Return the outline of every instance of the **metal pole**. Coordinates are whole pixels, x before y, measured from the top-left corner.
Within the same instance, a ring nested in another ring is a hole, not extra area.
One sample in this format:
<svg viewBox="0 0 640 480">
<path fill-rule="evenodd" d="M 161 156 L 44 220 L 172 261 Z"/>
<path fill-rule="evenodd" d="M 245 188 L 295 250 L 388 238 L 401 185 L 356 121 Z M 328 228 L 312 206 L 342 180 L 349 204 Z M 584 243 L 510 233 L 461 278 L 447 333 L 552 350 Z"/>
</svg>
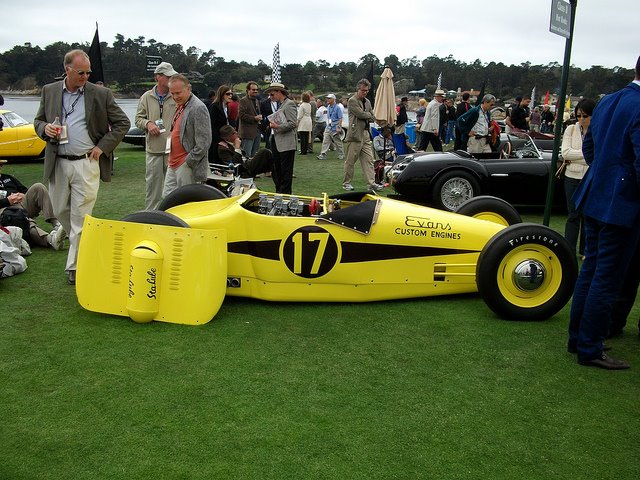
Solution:
<svg viewBox="0 0 640 480">
<path fill-rule="evenodd" d="M 571 7 L 570 31 L 569 38 L 566 39 L 564 60 L 562 73 L 560 93 L 556 105 L 556 122 L 554 132 L 554 141 L 550 172 L 549 176 L 547 193 L 543 223 L 546 227 L 549 225 L 555 187 L 555 173 L 557 169 L 557 164 L 562 137 L 562 128 L 563 120 L 562 116 L 565 106 L 565 99 L 569 73 L 572 43 L 577 3 L 577 0 L 569 0 Z"/>
</svg>

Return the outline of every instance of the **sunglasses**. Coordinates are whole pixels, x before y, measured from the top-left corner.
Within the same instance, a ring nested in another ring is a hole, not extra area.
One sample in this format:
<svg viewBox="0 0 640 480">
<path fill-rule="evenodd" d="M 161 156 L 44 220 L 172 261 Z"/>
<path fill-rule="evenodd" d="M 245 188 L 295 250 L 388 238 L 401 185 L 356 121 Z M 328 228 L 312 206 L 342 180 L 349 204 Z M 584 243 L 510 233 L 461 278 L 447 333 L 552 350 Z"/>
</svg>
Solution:
<svg viewBox="0 0 640 480">
<path fill-rule="evenodd" d="M 223 95 L 228 96 L 232 96 L 232 92 L 227 92 Z"/>
<path fill-rule="evenodd" d="M 86 75 L 87 76 L 91 75 L 93 71 L 89 70 L 85 71 L 80 70 L 76 70 L 71 67 L 68 67 L 69 69 L 74 71 L 77 75 L 82 76 Z"/>
</svg>

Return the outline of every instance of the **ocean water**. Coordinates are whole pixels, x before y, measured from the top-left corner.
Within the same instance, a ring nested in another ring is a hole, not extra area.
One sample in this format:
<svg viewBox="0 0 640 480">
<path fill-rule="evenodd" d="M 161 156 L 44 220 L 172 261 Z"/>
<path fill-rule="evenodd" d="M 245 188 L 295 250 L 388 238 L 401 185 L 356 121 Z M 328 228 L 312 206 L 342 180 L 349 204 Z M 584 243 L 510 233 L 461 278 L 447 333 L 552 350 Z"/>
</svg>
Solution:
<svg viewBox="0 0 640 480">
<path fill-rule="evenodd" d="M 40 96 L 26 96 L 12 95 L 3 95 L 4 99 L 4 106 L 0 107 L 0 109 L 12 110 L 29 122 L 33 122 L 39 106 L 40 100 Z M 116 99 L 118 104 L 128 116 L 132 124 L 134 119 L 136 110 L 138 103 L 138 99 Z"/>
</svg>

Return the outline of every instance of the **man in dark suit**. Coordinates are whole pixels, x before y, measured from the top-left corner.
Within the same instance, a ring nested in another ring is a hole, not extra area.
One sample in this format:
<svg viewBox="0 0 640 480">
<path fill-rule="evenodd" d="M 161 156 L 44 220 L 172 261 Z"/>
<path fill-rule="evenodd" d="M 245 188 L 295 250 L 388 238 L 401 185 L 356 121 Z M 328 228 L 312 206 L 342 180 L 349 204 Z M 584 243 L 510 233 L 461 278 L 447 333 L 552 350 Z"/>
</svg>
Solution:
<svg viewBox="0 0 640 480">
<path fill-rule="evenodd" d="M 45 86 L 42 91 L 40 106 L 34 121 L 36 132 L 46 143 L 44 169 L 44 180 L 49 182 L 49 191 L 56 216 L 69 235 L 70 245 L 66 267 L 69 284 L 75 284 L 77 251 L 85 215 L 90 214 L 96 201 L 100 179 L 110 182 L 112 167 L 112 153 L 130 127 L 129 119 L 116 103 L 113 94 L 109 89 L 88 83 L 91 67 L 88 55 L 83 50 L 72 50 L 64 56 L 65 79 Z"/>
<path fill-rule="evenodd" d="M 278 108 L 277 103 L 269 93 L 267 96 L 260 104 L 260 112 L 262 116 L 261 126 L 266 148 L 270 148 L 270 144 L 271 130 L 269 126 L 269 121 L 267 117 L 275 112 Z"/>
<path fill-rule="evenodd" d="M 408 97 L 402 97 L 400 102 L 398 105 L 398 112 L 396 120 L 395 134 L 405 134 L 406 130 L 406 124 L 408 121 L 407 109 L 408 103 Z"/>
<path fill-rule="evenodd" d="M 609 357 L 604 351 L 604 339 L 607 334 L 614 304 L 619 293 L 630 261 L 635 251 L 640 233 L 640 57 L 636 66 L 635 80 L 622 90 L 606 96 L 597 105 L 583 144 L 583 155 L 590 167 L 574 196 L 576 207 L 584 213 L 586 238 L 585 257 L 574 291 L 569 328 L 568 351 L 578 354 L 578 364 L 608 369 L 629 369 L 629 363 Z"/>
<path fill-rule="evenodd" d="M 258 100 L 258 84 L 253 81 L 249 81 L 246 87 L 246 95 L 240 100 L 239 107 L 239 124 L 238 133 L 242 143 L 241 148 L 249 158 L 253 157 L 257 152 L 259 148 L 261 135 L 259 128 L 262 117 L 260 110 L 260 104 Z"/>
<path fill-rule="evenodd" d="M 468 111 L 472 108 L 469 102 L 470 94 L 467 92 L 463 93 L 461 102 L 457 105 L 456 110 L 456 119 L 458 119 Z M 465 140 L 463 143 L 462 135 L 456 121 L 455 130 L 454 150 L 466 150 L 467 144 Z"/>
</svg>

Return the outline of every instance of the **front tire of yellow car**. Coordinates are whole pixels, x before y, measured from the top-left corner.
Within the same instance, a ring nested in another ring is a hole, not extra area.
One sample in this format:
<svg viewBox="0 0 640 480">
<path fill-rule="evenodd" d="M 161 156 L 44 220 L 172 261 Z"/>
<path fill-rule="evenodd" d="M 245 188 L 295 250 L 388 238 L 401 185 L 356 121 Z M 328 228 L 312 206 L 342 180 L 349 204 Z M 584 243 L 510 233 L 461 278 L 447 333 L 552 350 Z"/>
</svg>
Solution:
<svg viewBox="0 0 640 480">
<path fill-rule="evenodd" d="M 508 227 L 494 235 L 484 247 L 478 259 L 476 270 L 476 281 L 479 293 L 488 306 L 502 318 L 517 320 L 543 320 L 551 317 L 564 307 L 571 297 L 578 272 L 575 255 L 562 235 L 547 227 L 535 224 L 522 223 Z"/>
</svg>

